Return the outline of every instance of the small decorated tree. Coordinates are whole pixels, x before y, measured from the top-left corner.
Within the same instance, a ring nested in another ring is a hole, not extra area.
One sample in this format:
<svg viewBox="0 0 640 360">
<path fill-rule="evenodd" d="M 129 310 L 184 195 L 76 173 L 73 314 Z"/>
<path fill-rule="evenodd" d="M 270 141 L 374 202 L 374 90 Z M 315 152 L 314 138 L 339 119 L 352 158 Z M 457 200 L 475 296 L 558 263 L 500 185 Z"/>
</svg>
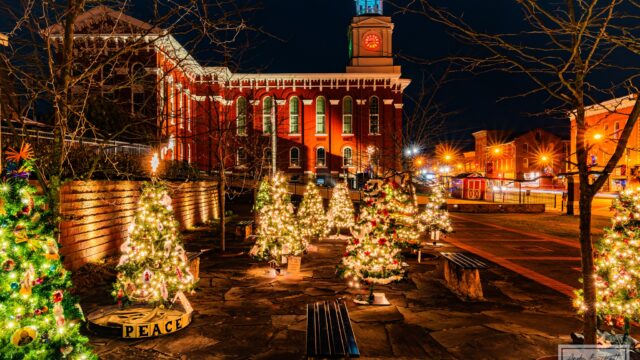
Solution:
<svg viewBox="0 0 640 360">
<path fill-rule="evenodd" d="M 415 192 L 410 182 L 407 179 L 400 184 L 393 180 L 386 180 L 382 185 L 382 191 L 380 200 L 386 209 L 390 212 L 390 216 L 394 223 L 395 230 L 393 239 L 400 247 L 418 247 L 420 236 L 425 232 L 425 227 L 419 216 L 419 211 Z"/>
<path fill-rule="evenodd" d="M 177 292 L 190 290 L 194 285 L 195 280 L 189 269 L 189 263 L 182 243 L 178 224 L 174 216 L 170 198 L 166 185 L 161 182 L 144 183 L 135 216 L 129 230 L 128 239 L 122 244 L 121 249 L 122 254 L 117 268 L 119 272 L 114 288 L 114 294 L 121 305 L 123 300 L 159 305 L 168 302 L 171 296 Z"/>
<path fill-rule="evenodd" d="M 284 177 L 281 173 L 276 173 L 274 177 L 270 180 L 270 197 L 271 201 L 267 202 L 260 210 L 258 214 L 258 220 L 257 241 L 250 254 L 260 260 L 273 260 L 280 264 L 283 262 L 283 257 L 288 256 L 299 256 L 306 250 L 308 243 L 299 231 L 293 207 L 291 203 Z"/>
<path fill-rule="evenodd" d="M 354 209 L 352 201 L 351 202 L 349 191 L 345 183 L 340 182 L 334 187 L 332 196 L 330 200 L 329 207 L 327 214 L 328 223 L 330 228 L 335 228 L 338 234 L 341 229 L 350 228 L 354 225 Z"/>
<path fill-rule="evenodd" d="M 365 185 L 365 203 L 360 212 L 357 224 L 352 229 L 353 238 L 348 245 L 339 269 L 344 278 L 349 278 L 356 283 L 363 281 L 370 286 L 369 302 L 373 302 L 373 289 L 375 284 L 386 284 L 400 280 L 404 277 L 404 270 L 400 253 L 401 249 L 398 243 L 392 240 L 396 235 L 396 227 L 389 208 L 385 199 L 387 195 L 382 184 L 382 180 L 372 180 Z"/>
<path fill-rule="evenodd" d="M 425 225 L 428 232 L 429 232 L 432 240 L 435 241 L 439 240 L 440 235 L 451 233 L 453 230 L 448 211 L 446 208 L 446 193 L 444 187 L 434 182 L 430 187 L 429 201 L 426 206 L 425 210 L 420 215 L 419 222 Z"/>
<path fill-rule="evenodd" d="M 77 320 L 84 318 L 82 312 L 74 297 L 67 292 L 72 285 L 70 273 L 63 268 L 58 250 L 58 244 L 55 236 L 52 215 L 47 209 L 45 199 L 35 195 L 36 189 L 29 184 L 28 180 L 32 167 L 32 152 L 29 144 L 23 144 L 19 152 L 12 150 L 7 155 L 7 167 L 0 185 L 0 265 L 0 323 L 3 330 L 0 334 L 0 354 L 2 359 L 92 359 L 96 358 L 86 346 L 88 339 L 79 333 L 80 325 Z"/>
<path fill-rule="evenodd" d="M 630 321 L 640 321 L 640 260 L 640 189 L 623 191 L 613 203 L 612 207 L 615 213 L 611 227 L 605 228 L 604 236 L 596 242 L 595 264 L 597 301 L 596 309 L 599 319 L 608 325 L 615 325 L 625 329 L 625 339 L 629 333 Z M 578 290 L 574 304 L 580 313 L 586 309 L 584 303 L 583 290 Z"/>
<path fill-rule="evenodd" d="M 270 187 L 270 183 L 269 179 L 265 177 L 261 181 L 259 185 L 253 210 L 257 215 L 263 207 L 271 201 Z"/>
<path fill-rule="evenodd" d="M 318 238 L 327 236 L 329 232 L 328 223 L 323 204 L 323 200 L 317 187 L 313 182 L 308 182 L 304 196 L 297 213 L 298 225 L 302 235 L 308 238 Z"/>
</svg>

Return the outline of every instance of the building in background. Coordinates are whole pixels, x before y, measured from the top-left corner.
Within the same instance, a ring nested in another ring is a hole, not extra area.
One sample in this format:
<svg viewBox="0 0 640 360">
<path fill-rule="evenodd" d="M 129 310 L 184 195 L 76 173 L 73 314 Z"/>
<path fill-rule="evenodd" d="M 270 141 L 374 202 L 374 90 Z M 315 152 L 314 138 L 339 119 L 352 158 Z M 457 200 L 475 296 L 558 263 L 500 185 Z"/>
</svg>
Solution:
<svg viewBox="0 0 640 360">
<path fill-rule="evenodd" d="M 351 178 L 401 168 L 402 142 L 403 93 L 411 80 L 402 78 L 401 67 L 394 65 L 392 40 L 394 25 L 390 17 L 383 15 L 382 0 L 357 0 L 356 5 L 357 14 L 349 27 L 349 62 L 344 73 L 288 73 L 272 74 L 232 73 L 228 67 L 204 67 L 168 32 L 104 6 L 95 7 L 78 17 L 74 34 L 76 45 L 83 51 L 104 51 L 106 56 L 144 34 L 144 44 L 133 53 L 116 59 L 112 65 L 105 68 L 95 86 L 98 98 L 119 99 L 132 121 L 148 122 L 160 130 L 158 143 L 165 158 L 194 164 L 203 171 L 214 171 L 217 161 L 224 161 L 228 168 L 242 171 L 246 164 L 262 159 L 263 166 L 284 171 L 292 177 L 318 177 L 333 178 L 353 174 Z M 222 123 L 226 131 L 233 131 L 235 140 L 224 146 L 224 151 L 233 146 L 234 155 L 220 160 L 217 152 L 221 151 L 212 133 L 221 130 Z M 61 41 L 64 29 L 57 24 L 49 30 Z M 122 79 L 138 79 L 130 87 L 111 86 L 122 83 Z M 103 29 L 115 23 L 117 28 L 107 32 Z"/>
<path fill-rule="evenodd" d="M 521 181 L 523 186 L 542 187 L 554 186 L 553 180 L 557 175 L 565 172 L 569 145 L 558 136 L 548 131 L 541 129 L 535 129 L 521 134 L 510 134 L 504 131 L 492 130 L 484 130 L 473 133 L 475 140 L 475 160 L 466 159 L 466 164 L 475 164 L 475 170 L 485 174 L 486 178 L 515 181 Z"/>
<path fill-rule="evenodd" d="M 590 106 L 586 109 L 585 118 L 588 130 L 586 136 L 586 144 L 589 149 L 588 161 L 593 172 L 602 171 L 614 152 L 623 129 L 636 100 L 636 96 L 632 95 L 614 99 Z M 619 191 L 630 185 L 637 185 L 640 181 L 640 143 L 639 128 L 637 123 L 630 136 L 624 153 L 610 177 L 608 182 L 604 185 L 602 191 Z M 577 132 L 575 118 L 572 113 L 570 117 L 571 125 L 571 132 L 570 151 L 572 163 L 576 164 L 576 136 Z M 570 171 L 576 170 L 574 165 Z"/>
</svg>

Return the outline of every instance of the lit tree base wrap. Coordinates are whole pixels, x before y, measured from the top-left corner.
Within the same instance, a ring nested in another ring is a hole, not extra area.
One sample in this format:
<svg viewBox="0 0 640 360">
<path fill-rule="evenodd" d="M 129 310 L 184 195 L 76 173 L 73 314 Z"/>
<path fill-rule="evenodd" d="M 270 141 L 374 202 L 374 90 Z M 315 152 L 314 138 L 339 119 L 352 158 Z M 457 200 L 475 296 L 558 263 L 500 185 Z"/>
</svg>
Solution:
<svg viewBox="0 0 640 360">
<path fill-rule="evenodd" d="M 0 184 L 0 328 L 0 358 L 12 360 L 69 359 L 96 359 L 87 346 L 88 339 L 79 333 L 79 321 L 84 319 L 82 311 L 74 298 L 67 291 L 72 286 L 70 274 L 62 266 L 51 213 L 47 210 L 45 198 L 35 195 L 36 190 L 28 181 L 32 166 L 32 152 L 28 144 L 23 144 L 20 151 L 11 150 L 7 154 L 7 166 Z"/>
<path fill-rule="evenodd" d="M 170 308 L 166 309 L 158 307 L 144 306 L 133 306 L 124 310 L 118 306 L 104 307 L 88 315 L 89 329 L 94 332 L 103 336 L 118 337 L 126 339 L 153 338 L 172 334 L 182 330 L 191 323 L 193 315 L 193 310 L 184 294 L 180 293 L 176 296 L 180 303 L 181 307 Z"/>
</svg>

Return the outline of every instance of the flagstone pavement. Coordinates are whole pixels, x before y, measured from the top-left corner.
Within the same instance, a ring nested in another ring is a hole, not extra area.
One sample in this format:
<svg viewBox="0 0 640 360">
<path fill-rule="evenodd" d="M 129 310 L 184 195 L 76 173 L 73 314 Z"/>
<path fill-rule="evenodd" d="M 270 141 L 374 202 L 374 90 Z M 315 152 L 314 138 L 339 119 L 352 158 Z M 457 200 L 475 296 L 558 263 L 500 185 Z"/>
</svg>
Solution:
<svg viewBox="0 0 640 360">
<path fill-rule="evenodd" d="M 155 339 L 130 341 L 103 338 L 89 333 L 92 344 L 103 360 L 149 359 L 301 359 L 305 354 L 306 304 L 325 299 L 346 298 L 358 344 L 363 358 L 430 359 L 533 359 L 557 353 L 557 344 L 569 342 L 569 333 L 580 330 L 580 322 L 571 309 L 570 300 L 566 296 L 499 266 L 494 265 L 481 273 L 486 301 L 473 302 L 463 301 L 450 292 L 434 274 L 436 263 L 434 250 L 427 252 L 425 261 L 418 263 L 415 256 L 408 256 L 409 275 L 407 280 L 387 286 L 378 286 L 375 291 L 385 292 L 392 306 L 383 307 L 360 306 L 350 301 L 355 293 L 334 272 L 344 249 L 344 240 L 324 240 L 316 244 L 319 250 L 304 256 L 302 264 L 303 277 L 294 278 L 280 276 L 275 278 L 267 274 L 265 265 L 249 258 L 246 254 L 251 244 L 231 239 L 227 254 L 221 255 L 215 250 L 202 257 L 199 287 L 195 294 L 188 296 L 196 312 L 192 324 L 181 332 Z M 79 286 L 79 293 L 86 313 L 100 306 L 114 304 L 110 294 L 113 272 L 103 270 L 89 286 Z M 188 248 L 195 249 L 211 246 L 214 238 L 205 229 L 186 234 Z M 76 276 L 88 277 L 86 270 Z M 453 250 L 449 246 L 437 251 Z"/>
</svg>

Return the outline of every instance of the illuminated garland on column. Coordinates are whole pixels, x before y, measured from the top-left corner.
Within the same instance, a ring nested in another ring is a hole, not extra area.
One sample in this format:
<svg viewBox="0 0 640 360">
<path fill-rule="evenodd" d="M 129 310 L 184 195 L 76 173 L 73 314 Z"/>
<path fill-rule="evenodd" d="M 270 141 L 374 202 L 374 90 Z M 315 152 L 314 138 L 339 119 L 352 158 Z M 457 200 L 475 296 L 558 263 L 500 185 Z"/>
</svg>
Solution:
<svg viewBox="0 0 640 360">
<path fill-rule="evenodd" d="M 271 201 L 267 202 L 260 210 L 258 217 L 257 241 L 250 254 L 260 260 L 274 260 L 279 263 L 282 263 L 282 257 L 288 255 L 297 256 L 305 252 L 308 244 L 307 240 L 303 237 L 299 230 L 294 211 L 293 206 L 290 201 L 286 181 L 281 173 L 276 173 L 274 177 L 270 180 L 270 191 Z"/>
<path fill-rule="evenodd" d="M 355 212 L 352 201 L 350 197 L 349 191 L 345 183 L 341 182 L 334 187 L 332 196 L 330 200 L 327 216 L 330 229 L 336 228 L 338 232 L 342 229 L 346 228 L 348 229 L 354 226 L 354 212 Z"/>
<path fill-rule="evenodd" d="M 341 265 L 339 269 L 344 278 L 349 278 L 356 282 L 364 281 L 370 284 L 387 284 L 391 282 L 401 280 L 404 276 L 404 271 L 399 243 L 392 240 L 397 236 L 395 222 L 391 216 L 391 210 L 386 199 L 388 195 L 382 185 L 374 180 L 367 183 L 365 187 L 365 199 L 358 220 L 352 231 L 353 238 L 347 246 Z"/>
<path fill-rule="evenodd" d="M 628 334 L 628 321 L 640 321 L 640 189 L 623 191 L 613 203 L 612 207 L 615 212 L 612 226 L 604 229 L 604 236 L 595 243 L 595 260 L 596 292 L 597 296 L 596 309 L 598 316 L 609 325 L 615 324 L 619 327 L 624 327 Z M 583 291 L 579 289 L 574 304 L 580 313 L 586 310 L 584 302 Z"/>
<path fill-rule="evenodd" d="M 79 333 L 79 320 L 84 318 L 75 298 L 67 292 L 72 286 L 70 273 L 63 268 L 58 250 L 51 213 L 47 211 L 45 198 L 35 195 L 36 189 L 29 185 L 28 179 L 32 168 L 32 150 L 28 144 L 23 144 L 19 152 L 12 150 L 7 153 L 7 167 L 0 185 L 0 292 L 0 358 L 5 359 L 96 359 L 86 345 L 89 340 Z"/>
<path fill-rule="evenodd" d="M 178 223 L 174 216 L 171 202 L 166 185 L 160 182 L 144 183 L 136 212 L 129 230 L 129 237 L 121 247 L 122 256 L 116 269 L 119 271 L 113 294 L 120 304 L 124 298 L 134 302 L 143 302 L 153 304 L 161 304 L 171 300 L 171 296 L 177 292 L 190 290 L 194 286 L 195 280 L 189 269 L 189 264 L 186 253 L 183 247 Z"/>
<path fill-rule="evenodd" d="M 329 232 L 328 223 L 323 204 L 323 200 L 317 187 L 313 182 L 308 182 L 304 196 L 297 213 L 298 225 L 303 236 L 309 238 L 316 237 L 318 238 L 327 236 Z"/>
</svg>

